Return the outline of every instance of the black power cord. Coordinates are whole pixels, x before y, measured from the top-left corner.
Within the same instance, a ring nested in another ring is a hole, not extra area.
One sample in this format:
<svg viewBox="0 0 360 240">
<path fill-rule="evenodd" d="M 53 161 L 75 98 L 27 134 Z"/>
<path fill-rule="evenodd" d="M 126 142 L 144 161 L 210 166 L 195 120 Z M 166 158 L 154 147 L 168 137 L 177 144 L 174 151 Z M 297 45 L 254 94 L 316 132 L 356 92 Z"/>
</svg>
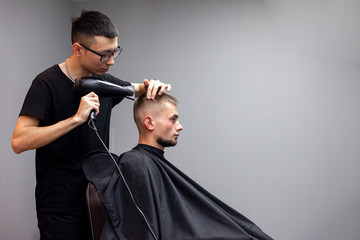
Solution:
<svg viewBox="0 0 360 240">
<path fill-rule="evenodd" d="M 92 129 L 93 129 L 97 136 L 99 140 L 111 158 L 117 169 L 131 197 L 132 201 L 139 212 L 142 216 L 148 228 L 155 240 L 158 240 L 147 219 L 145 215 L 138 205 L 137 205 L 131 190 L 123 174 L 116 161 L 109 150 L 106 146 L 105 144 L 98 133 L 96 126 L 95 115 L 93 112 L 92 118 L 91 116 L 88 121 L 88 126 Z"/>
</svg>

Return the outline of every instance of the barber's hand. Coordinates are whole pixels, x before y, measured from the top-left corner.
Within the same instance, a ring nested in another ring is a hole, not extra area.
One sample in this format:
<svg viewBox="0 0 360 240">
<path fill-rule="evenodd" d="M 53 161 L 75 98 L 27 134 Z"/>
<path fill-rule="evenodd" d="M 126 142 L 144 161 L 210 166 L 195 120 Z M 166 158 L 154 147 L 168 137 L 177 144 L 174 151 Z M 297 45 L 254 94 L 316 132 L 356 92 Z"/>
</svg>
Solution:
<svg viewBox="0 0 360 240">
<path fill-rule="evenodd" d="M 80 102 L 78 110 L 76 114 L 76 116 L 81 120 L 79 121 L 83 122 L 87 121 L 91 111 L 94 110 L 95 110 L 96 116 L 99 112 L 99 108 L 100 104 L 98 96 L 93 92 L 90 93 L 82 97 Z"/>
<path fill-rule="evenodd" d="M 154 79 L 148 80 L 149 79 L 144 79 L 144 86 L 146 90 L 146 95 L 147 99 L 153 99 L 155 98 L 157 94 L 161 95 L 164 93 L 165 89 L 168 91 L 172 90 L 171 89 L 171 85 L 169 84 L 165 84 L 158 80 Z"/>
</svg>

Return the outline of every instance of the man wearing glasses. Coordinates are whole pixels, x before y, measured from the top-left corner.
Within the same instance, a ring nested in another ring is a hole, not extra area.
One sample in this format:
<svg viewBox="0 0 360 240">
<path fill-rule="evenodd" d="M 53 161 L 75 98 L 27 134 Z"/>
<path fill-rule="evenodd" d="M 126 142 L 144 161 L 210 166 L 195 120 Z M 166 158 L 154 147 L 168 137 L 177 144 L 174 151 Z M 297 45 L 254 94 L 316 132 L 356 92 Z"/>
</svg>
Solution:
<svg viewBox="0 0 360 240">
<path fill-rule="evenodd" d="M 83 11 L 80 17 L 73 19 L 71 36 L 72 40 L 72 55 L 64 62 L 53 66 L 36 76 L 25 98 L 12 138 L 12 146 L 15 153 L 19 153 L 32 149 L 36 149 L 36 204 L 41 240 L 50 239 L 78 240 L 91 239 L 88 218 L 86 213 L 85 190 L 87 182 L 82 171 L 81 162 L 84 155 L 91 151 L 102 148 L 94 132 L 90 130 L 86 122 L 91 111 L 95 110 L 97 117 L 97 126 L 100 136 L 108 146 L 109 142 L 109 133 L 111 110 L 114 106 L 122 101 L 122 96 L 99 98 L 94 92 L 82 96 L 73 89 L 75 79 L 91 76 L 122 86 L 134 85 L 136 97 L 146 93 L 148 98 L 154 98 L 157 94 L 161 94 L 166 90 L 170 90 L 170 85 L 164 84 L 156 80 L 149 80 L 145 79 L 143 83 L 133 84 L 119 79 L 107 73 L 110 67 L 114 64 L 114 60 L 122 51 L 117 38 L 118 34 L 117 30 L 109 18 L 100 12 L 92 11 Z"/>
</svg>

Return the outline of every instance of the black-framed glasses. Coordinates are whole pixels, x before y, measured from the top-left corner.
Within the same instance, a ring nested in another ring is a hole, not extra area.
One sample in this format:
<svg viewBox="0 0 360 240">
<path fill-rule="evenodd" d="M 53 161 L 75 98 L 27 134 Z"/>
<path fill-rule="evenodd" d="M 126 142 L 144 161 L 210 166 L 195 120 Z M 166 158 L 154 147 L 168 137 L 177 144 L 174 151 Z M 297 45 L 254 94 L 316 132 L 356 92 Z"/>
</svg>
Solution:
<svg viewBox="0 0 360 240">
<path fill-rule="evenodd" d="M 93 50 L 81 43 L 79 43 L 81 46 L 90 51 L 98 55 L 99 57 L 100 55 L 100 60 L 101 62 L 105 62 L 109 60 L 111 57 L 115 58 L 122 52 L 122 48 L 119 46 L 113 51 L 105 54 L 101 54 Z"/>
</svg>

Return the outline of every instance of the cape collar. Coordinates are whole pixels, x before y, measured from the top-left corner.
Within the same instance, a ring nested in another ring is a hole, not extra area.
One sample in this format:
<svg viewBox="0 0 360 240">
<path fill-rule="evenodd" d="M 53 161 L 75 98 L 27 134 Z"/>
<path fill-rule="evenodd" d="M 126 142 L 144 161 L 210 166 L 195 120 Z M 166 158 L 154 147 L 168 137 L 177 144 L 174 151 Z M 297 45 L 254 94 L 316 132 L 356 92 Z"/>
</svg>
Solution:
<svg viewBox="0 0 360 240">
<path fill-rule="evenodd" d="M 162 150 L 149 145 L 142 144 L 138 144 L 137 147 L 138 147 L 153 153 L 163 158 L 164 158 L 164 151 Z"/>
</svg>

